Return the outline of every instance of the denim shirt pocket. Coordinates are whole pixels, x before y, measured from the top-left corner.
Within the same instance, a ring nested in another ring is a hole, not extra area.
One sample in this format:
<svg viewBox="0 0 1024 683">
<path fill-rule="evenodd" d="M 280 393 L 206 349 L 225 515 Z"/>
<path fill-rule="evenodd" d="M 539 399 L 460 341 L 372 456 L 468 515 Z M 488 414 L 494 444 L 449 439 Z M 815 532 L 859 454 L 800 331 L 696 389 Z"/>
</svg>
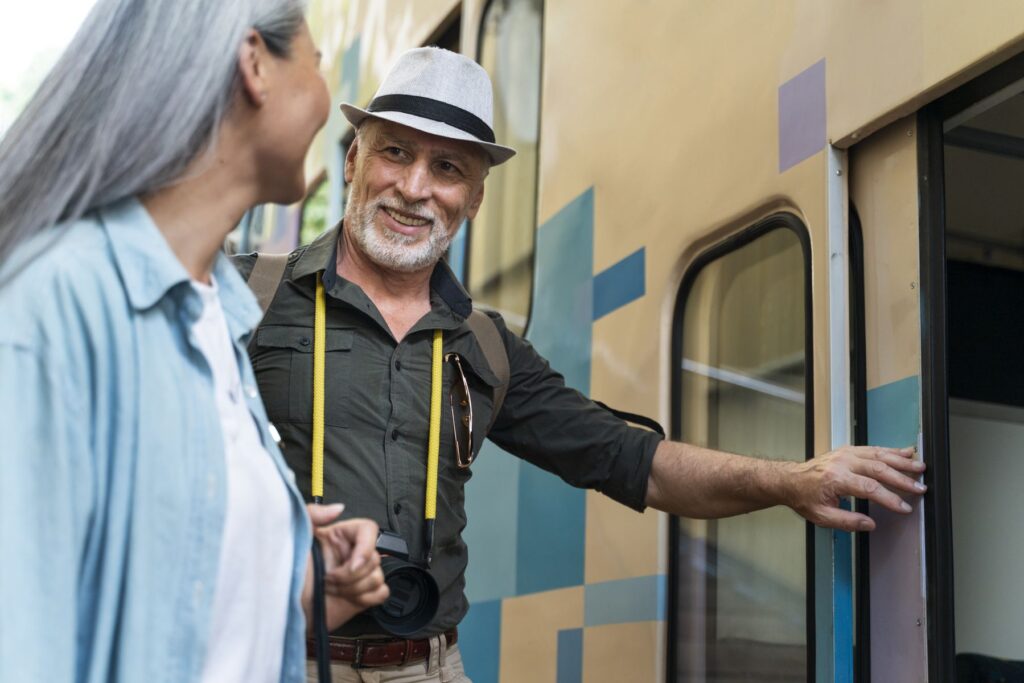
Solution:
<svg viewBox="0 0 1024 683">
<path fill-rule="evenodd" d="M 253 363 L 261 393 L 271 421 L 298 424 L 312 424 L 314 333 L 313 327 L 285 326 L 267 326 L 257 331 Z M 355 336 L 354 329 L 328 328 L 325 337 L 325 426 L 348 427 L 348 389 L 352 367 L 351 353 Z"/>
</svg>

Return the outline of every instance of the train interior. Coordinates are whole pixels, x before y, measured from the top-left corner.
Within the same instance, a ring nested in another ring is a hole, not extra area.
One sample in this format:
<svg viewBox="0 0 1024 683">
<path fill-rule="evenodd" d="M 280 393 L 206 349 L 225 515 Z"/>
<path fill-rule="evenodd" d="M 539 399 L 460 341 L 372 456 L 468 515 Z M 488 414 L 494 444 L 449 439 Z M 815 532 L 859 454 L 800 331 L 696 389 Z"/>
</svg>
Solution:
<svg viewBox="0 0 1024 683">
<path fill-rule="evenodd" d="M 945 179 L 947 361 L 955 640 L 959 680 L 1024 680 L 1024 594 L 1018 589 L 1021 561 L 1020 524 L 1024 517 L 1024 496 L 1020 496 L 1020 483 L 1024 478 L 1024 358 L 1020 348 L 1024 330 L 1024 190 L 1024 80 L 996 94 L 944 122 L 943 146 Z"/>
</svg>

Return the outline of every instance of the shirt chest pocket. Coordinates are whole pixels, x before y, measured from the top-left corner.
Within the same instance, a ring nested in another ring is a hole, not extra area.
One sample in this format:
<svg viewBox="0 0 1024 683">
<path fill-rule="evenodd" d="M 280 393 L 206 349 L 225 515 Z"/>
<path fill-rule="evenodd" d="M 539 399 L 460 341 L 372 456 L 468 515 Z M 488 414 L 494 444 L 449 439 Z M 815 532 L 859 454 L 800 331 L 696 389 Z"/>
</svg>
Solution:
<svg viewBox="0 0 1024 683">
<path fill-rule="evenodd" d="M 451 388 L 444 392 L 445 411 L 443 417 L 449 430 L 442 430 L 443 436 L 451 440 L 459 438 L 462 444 L 471 439 L 473 456 L 477 455 L 486 437 L 487 428 L 492 421 L 493 409 L 493 399 L 500 382 L 480 354 L 470 352 L 460 356 L 460 365 L 448 364 L 447 372 L 448 377 L 446 386 Z M 464 379 L 468 387 L 471 405 L 461 406 L 459 399 L 463 396 L 458 387 Z M 465 433 L 466 426 L 470 426 L 470 434 Z M 471 421 L 469 417 L 470 411 L 472 415 Z"/>
<path fill-rule="evenodd" d="M 304 424 L 312 424 L 313 402 L 314 331 L 312 327 L 269 326 L 258 329 L 253 363 L 261 393 L 271 421 Z M 349 427 L 348 413 L 349 387 L 352 366 L 352 350 L 355 337 L 354 329 L 326 329 L 324 356 L 325 425 L 337 427 Z"/>
</svg>

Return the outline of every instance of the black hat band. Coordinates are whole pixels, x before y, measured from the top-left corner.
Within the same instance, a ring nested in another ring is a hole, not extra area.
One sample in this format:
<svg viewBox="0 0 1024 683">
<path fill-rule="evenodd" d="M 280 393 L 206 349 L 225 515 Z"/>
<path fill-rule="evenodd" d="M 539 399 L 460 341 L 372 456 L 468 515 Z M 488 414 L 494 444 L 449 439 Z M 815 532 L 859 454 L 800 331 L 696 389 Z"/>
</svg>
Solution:
<svg viewBox="0 0 1024 683">
<path fill-rule="evenodd" d="M 394 94 L 374 98 L 365 110 L 372 113 L 387 112 L 400 112 L 425 118 L 452 126 L 472 135 L 482 141 L 494 144 L 496 139 L 492 129 L 481 119 L 468 111 L 445 102 L 421 96 Z"/>
</svg>

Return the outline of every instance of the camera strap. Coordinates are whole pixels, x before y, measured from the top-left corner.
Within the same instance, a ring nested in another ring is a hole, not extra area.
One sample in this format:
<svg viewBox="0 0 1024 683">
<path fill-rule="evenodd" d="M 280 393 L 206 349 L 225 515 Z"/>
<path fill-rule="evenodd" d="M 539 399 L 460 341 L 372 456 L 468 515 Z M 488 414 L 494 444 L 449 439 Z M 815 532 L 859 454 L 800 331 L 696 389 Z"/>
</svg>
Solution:
<svg viewBox="0 0 1024 683">
<path fill-rule="evenodd" d="M 314 536 L 311 549 L 314 579 L 313 606 L 313 630 L 318 676 L 319 683 L 329 683 L 331 679 L 329 647 L 329 635 L 326 623 L 326 608 L 324 578 L 325 571 L 321 547 L 318 539 Z"/>
<path fill-rule="evenodd" d="M 311 492 L 314 503 L 323 503 L 323 472 L 324 455 L 326 300 L 321 271 L 316 276 L 313 351 L 313 395 L 311 449 Z M 432 349 L 430 411 L 424 519 L 424 559 L 428 566 L 431 560 L 435 525 L 440 439 L 442 392 L 443 333 L 439 329 L 434 331 Z"/>
</svg>

